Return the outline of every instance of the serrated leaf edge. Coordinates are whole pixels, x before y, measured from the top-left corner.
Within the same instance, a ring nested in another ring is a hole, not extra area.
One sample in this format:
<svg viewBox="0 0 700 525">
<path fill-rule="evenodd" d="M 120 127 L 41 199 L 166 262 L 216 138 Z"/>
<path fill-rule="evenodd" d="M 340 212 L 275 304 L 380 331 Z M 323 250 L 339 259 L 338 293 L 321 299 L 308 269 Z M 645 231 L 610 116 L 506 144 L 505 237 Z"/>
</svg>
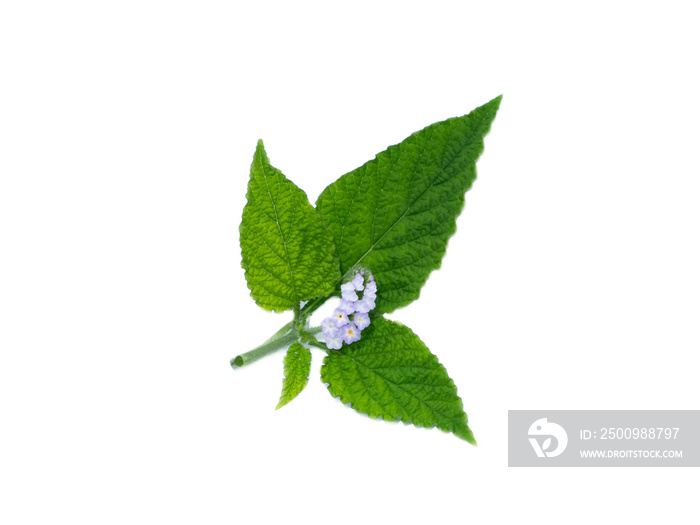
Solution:
<svg viewBox="0 0 700 525">
<path fill-rule="evenodd" d="M 338 399 L 346 406 L 358 413 L 362 414 L 372 419 L 390 422 L 400 422 L 406 425 L 410 425 L 416 428 L 423 428 L 427 429 L 438 428 L 443 432 L 452 434 L 474 445 L 477 444 L 472 431 L 468 424 L 468 419 L 461 396 L 459 396 L 457 386 L 435 354 L 427 350 L 433 355 L 440 366 L 444 369 L 449 380 L 449 385 L 453 386 L 457 393 L 455 395 L 461 406 L 465 425 L 467 430 L 464 434 L 439 428 L 437 423 L 429 426 L 415 423 L 411 420 L 404 421 L 400 415 L 395 418 L 387 419 L 381 414 L 374 416 L 353 406 L 353 402 L 340 394 L 332 393 L 333 386 L 331 382 L 325 381 L 324 374 L 324 369 L 329 360 L 329 355 L 325 356 L 321 368 L 321 380 L 326 386 L 329 392 L 333 398 Z M 379 376 L 388 383 L 394 384 L 413 398 L 418 400 L 421 404 L 425 406 L 432 412 L 437 413 L 449 420 L 455 421 L 455 419 L 438 412 L 428 405 L 422 400 L 414 396 L 408 391 L 397 384 L 352 358 L 348 356 L 341 350 L 332 350 L 328 352 L 342 355 Z M 392 320 L 395 323 L 405 327 L 413 333 L 411 329 L 402 323 Z"/>
<path fill-rule="evenodd" d="M 309 381 L 312 358 L 312 354 L 308 348 L 307 348 L 299 342 L 295 342 L 287 349 L 287 353 L 295 345 L 297 344 L 308 352 L 308 363 L 309 371 L 306 376 L 304 383 L 299 392 L 285 400 L 285 390 L 288 377 L 286 374 L 286 362 L 287 354 L 285 354 L 285 358 L 283 359 L 285 375 L 283 377 L 283 385 L 278 404 L 274 410 L 278 410 L 282 407 L 288 404 L 301 394 L 307 386 Z"/>
<path fill-rule="evenodd" d="M 331 242 L 332 254 L 337 262 L 338 270 L 338 275 L 340 275 L 340 264 L 338 251 L 332 232 L 323 219 L 317 209 L 315 205 L 311 204 L 305 191 L 298 186 L 279 169 L 272 165 L 264 147 L 263 139 L 259 139 L 256 146 L 256 150 L 254 154 L 254 162 L 259 147 L 262 148 L 262 153 L 273 170 L 277 170 L 282 178 L 290 182 L 300 191 L 326 231 Z M 290 310 L 294 307 L 288 308 L 283 308 L 260 303 L 255 296 L 248 277 L 249 271 L 244 265 L 243 257 L 241 257 L 240 265 L 244 272 L 244 278 L 249 291 L 249 295 L 258 306 L 267 311 L 278 313 L 282 313 Z M 303 300 L 307 302 L 315 300 L 322 297 L 330 297 L 336 290 L 339 284 L 342 280 L 342 275 L 334 284 L 332 289 L 329 288 L 326 292 Z M 258 267 L 277 280 L 280 279 L 262 265 Z M 249 191 L 247 190 L 245 195 L 246 201 L 244 208 L 249 205 L 250 201 Z M 239 240 L 242 235 L 241 228 L 244 224 L 242 219 L 238 226 Z M 277 296 L 258 283 L 258 286 L 266 291 L 272 296 Z M 292 285 L 294 288 L 294 280 L 292 274 Z M 264 172 L 264 167 L 261 156 L 261 163 Z M 258 259 L 254 254 L 250 254 L 254 258 Z M 259 236 L 258 231 L 254 232 Z M 287 283 L 281 282 L 286 286 Z"/>
</svg>

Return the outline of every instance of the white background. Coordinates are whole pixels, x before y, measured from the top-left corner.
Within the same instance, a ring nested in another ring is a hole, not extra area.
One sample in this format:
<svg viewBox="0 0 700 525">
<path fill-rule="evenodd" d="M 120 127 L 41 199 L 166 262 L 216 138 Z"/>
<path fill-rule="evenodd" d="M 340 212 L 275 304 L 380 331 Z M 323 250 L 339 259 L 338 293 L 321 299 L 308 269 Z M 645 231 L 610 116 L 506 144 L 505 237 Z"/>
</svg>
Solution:
<svg viewBox="0 0 700 525">
<path fill-rule="evenodd" d="M 509 469 L 507 465 L 507 409 L 698 409 L 700 167 L 699 36 L 693 2 L 281 2 L 136 2 L 3 2 L 0 11 L 0 513 L 1 523 L 334 523 L 556 523 L 697 523 L 698 469 Z M 418 301 L 391 316 L 412 327 L 446 367 L 458 387 L 479 444 L 476 448 L 440 431 L 370 420 L 330 397 L 317 375 L 323 354 L 315 350 L 310 385 L 293 403 L 275 412 L 282 379 L 281 353 L 234 372 L 228 359 L 262 342 L 289 318 L 261 311 L 249 297 L 240 263 L 238 228 L 255 140 L 263 137 L 271 162 L 306 191 L 312 203 L 328 183 L 429 123 L 469 112 L 499 94 L 505 95 L 441 269 L 432 274 Z"/>
</svg>

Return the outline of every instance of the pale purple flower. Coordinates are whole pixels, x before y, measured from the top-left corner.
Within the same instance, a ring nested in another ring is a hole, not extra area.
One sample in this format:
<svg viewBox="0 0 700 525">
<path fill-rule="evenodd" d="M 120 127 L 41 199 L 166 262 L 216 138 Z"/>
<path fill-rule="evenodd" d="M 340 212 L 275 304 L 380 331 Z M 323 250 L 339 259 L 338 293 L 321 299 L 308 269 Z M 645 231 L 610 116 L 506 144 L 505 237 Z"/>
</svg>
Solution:
<svg viewBox="0 0 700 525">
<path fill-rule="evenodd" d="M 368 313 L 364 313 L 360 312 L 361 313 L 356 313 L 353 317 L 353 321 L 359 330 L 364 330 L 370 323 L 370 321 Z"/>
<path fill-rule="evenodd" d="M 343 343 L 341 338 L 339 334 L 338 336 L 334 337 L 326 337 L 326 346 L 330 349 L 339 350 L 342 346 Z"/>
<path fill-rule="evenodd" d="M 364 280 L 363 275 L 359 274 L 361 273 L 356 273 L 355 276 L 351 282 L 356 290 L 361 291 L 364 289 Z"/>
<path fill-rule="evenodd" d="M 349 322 L 347 314 L 339 309 L 335 309 L 331 318 L 337 327 L 341 327 L 345 325 Z"/>
<path fill-rule="evenodd" d="M 369 281 L 365 287 L 365 293 L 369 292 L 372 293 L 376 294 L 377 289 L 377 285 L 373 278 Z"/>
<path fill-rule="evenodd" d="M 341 285 L 341 291 L 343 299 L 349 301 L 357 301 L 358 297 L 356 293 L 354 284 L 352 282 L 348 282 L 348 283 Z"/>
<path fill-rule="evenodd" d="M 367 313 L 373 309 L 376 306 L 374 300 L 369 299 L 364 297 L 362 300 L 355 302 L 355 308 L 357 312 L 363 313 Z"/>
<path fill-rule="evenodd" d="M 354 323 L 350 323 L 342 327 L 341 337 L 346 344 L 350 344 L 354 342 L 359 340 L 361 335 L 361 331 Z"/>
<path fill-rule="evenodd" d="M 342 298 L 339 305 L 330 317 L 324 320 L 321 327 L 328 348 L 337 350 L 341 348 L 343 343 L 350 344 L 361 339 L 361 331 L 370 324 L 370 317 L 368 313 L 375 308 L 375 302 L 377 295 L 377 285 L 372 274 L 360 268 L 351 281 L 340 285 Z M 358 295 L 358 291 L 362 293 L 361 299 Z M 365 284 L 365 276 L 369 277 Z M 348 319 L 352 315 L 352 320 Z"/>
<path fill-rule="evenodd" d="M 333 318 L 326 318 L 321 324 L 323 334 L 326 336 L 326 339 L 338 337 L 340 336 L 341 329 L 337 326 Z"/>
<path fill-rule="evenodd" d="M 355 312 L 355 305 L 354 301 L 349 301 L 344 299 L 342 300 L 341 300 L 339 305 L 337 309 L 340 311 L 345 313 L 349 315 Z"/>
<path fill-rule="evenodd" d="M 342 291 L 342 299 L 351 302 L 357 301 L 358 300 L 358 296 L 355 290 L 346 290 Z"/>
<path fill-rule="evenodd" d="M 377 288 L 376 282 L 374 280 L 370 280 L 365 287 L 363 297 L 363 299 L 367 299 L 372 301 L 376 300 L 376 296 Z"/>
</svg>

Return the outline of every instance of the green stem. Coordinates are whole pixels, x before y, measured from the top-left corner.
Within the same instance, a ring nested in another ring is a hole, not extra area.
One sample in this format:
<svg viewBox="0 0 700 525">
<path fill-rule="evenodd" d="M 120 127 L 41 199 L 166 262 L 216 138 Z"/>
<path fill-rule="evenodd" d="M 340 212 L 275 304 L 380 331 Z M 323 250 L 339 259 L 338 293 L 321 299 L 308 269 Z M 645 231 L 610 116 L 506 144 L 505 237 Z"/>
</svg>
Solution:
<svg viewBox="0 0 700 525">
<path fill-rule="evenodd" d="M 302 331 L 302 341 L 305 345 L 314 347 L 319 348 L 323 350 L 328 351 L 328 349 L 325 344 L 320 344 L 314 335 L 321 332 L 323 328 L 319 327 L 308 328 Z"/>
<path fill-rule="evenodd" d="M 315 347 L 325 351 L 325 352 L 329 352 L 329 351 L 328 347 L 324 344 L 322 344 L 315 340 L 307 341 L 307 345 Z"/>
<path fill-rule="evenodd" d="M 264 343 L 252 350 L 237 356 L 230 361 L 231 367 L 241 367 L 288 346 L 299 339 L 300 335 L 298 331 L 294 329 L 294 320 L 284 326 Z M 320 326 L 303 330 L 304 333 L 312 336 L 323 331 Z M 317 344 L 311 344 L 316 347 L 323 348 Z"/>
<path fill-rule="evenodd" d="M 254 349 L 237 356 L 229 361 L 232 367 L 240 367 L 253 362 L 265 356 L 281 349 L 300 339 L 310 345 L 327 351 L 327 347 L 317 342 L 314 335 L 322 331 L 321 327 L 307 328 L 301 328 L 306 325 L 307 318 L 331 297 L 338 294 L 332 294 L 329 296 L 318 297 L 305 304 L 303 308 L 296 307 L 293 309 L 294 313 L 294 319 L 288 323 L 263 344 Z"/>
<path fill-rule="evenodd" d="M 303 324 L 310 315 L 321 306 L 325 303 L 326 299 L 327 300 L 334 295 L 332 294 L 329 296 L 322 296 L 310 301 L 301 308 L 300 313 L 300 319 Z"/>
<path fill-rule="evenodd" d="M 284 326 L 264 343 L 256 348 L 247 352 L 237 356 L 230 361 L 231 367 L 240 367 L 253 362 L 265 356 L 289 345 L 298 339 L 298 333 L 294 328 L 294 320 L 288 323 Z"/>
<path fill-rule="evenodd" d="M 267 344 L 277 340 L 291 331 L 294 327 L 295 320 L 294 319 L 285 325 L 274 334 L 267 340 L 266 340 L 264 344 Z"/>
</svg>

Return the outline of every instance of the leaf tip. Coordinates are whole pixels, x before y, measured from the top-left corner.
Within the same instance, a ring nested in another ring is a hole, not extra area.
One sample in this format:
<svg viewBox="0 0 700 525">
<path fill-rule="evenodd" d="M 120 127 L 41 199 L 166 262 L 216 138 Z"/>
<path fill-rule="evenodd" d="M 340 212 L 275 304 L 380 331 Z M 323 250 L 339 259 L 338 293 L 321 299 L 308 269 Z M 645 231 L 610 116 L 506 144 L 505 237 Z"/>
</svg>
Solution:
<svg viewBox="0 0 700 525">
<path fill-rule="evenodd" d="M 263 141 L 262 139 L 258 139 L 256 146 L 254 157 L 255 158 L 267 158 L 266 153 Z"/>
<path fill-rule="evenodd" d="M 458 437 L 466 441 L 472 445 L 477 446 L 477 443 L 473 433 L 469 427 L 467 426 L 464 430 L 457 433 L 455 433 Z"/>
<path fill-rule="evenodd" d="M 482 106 L 483 107 L 487 107 L 492 110 L 495 114 L 499 109 L 503 96 L 502 94 L 501 94 L 491 100 Z"/>
</svg>

